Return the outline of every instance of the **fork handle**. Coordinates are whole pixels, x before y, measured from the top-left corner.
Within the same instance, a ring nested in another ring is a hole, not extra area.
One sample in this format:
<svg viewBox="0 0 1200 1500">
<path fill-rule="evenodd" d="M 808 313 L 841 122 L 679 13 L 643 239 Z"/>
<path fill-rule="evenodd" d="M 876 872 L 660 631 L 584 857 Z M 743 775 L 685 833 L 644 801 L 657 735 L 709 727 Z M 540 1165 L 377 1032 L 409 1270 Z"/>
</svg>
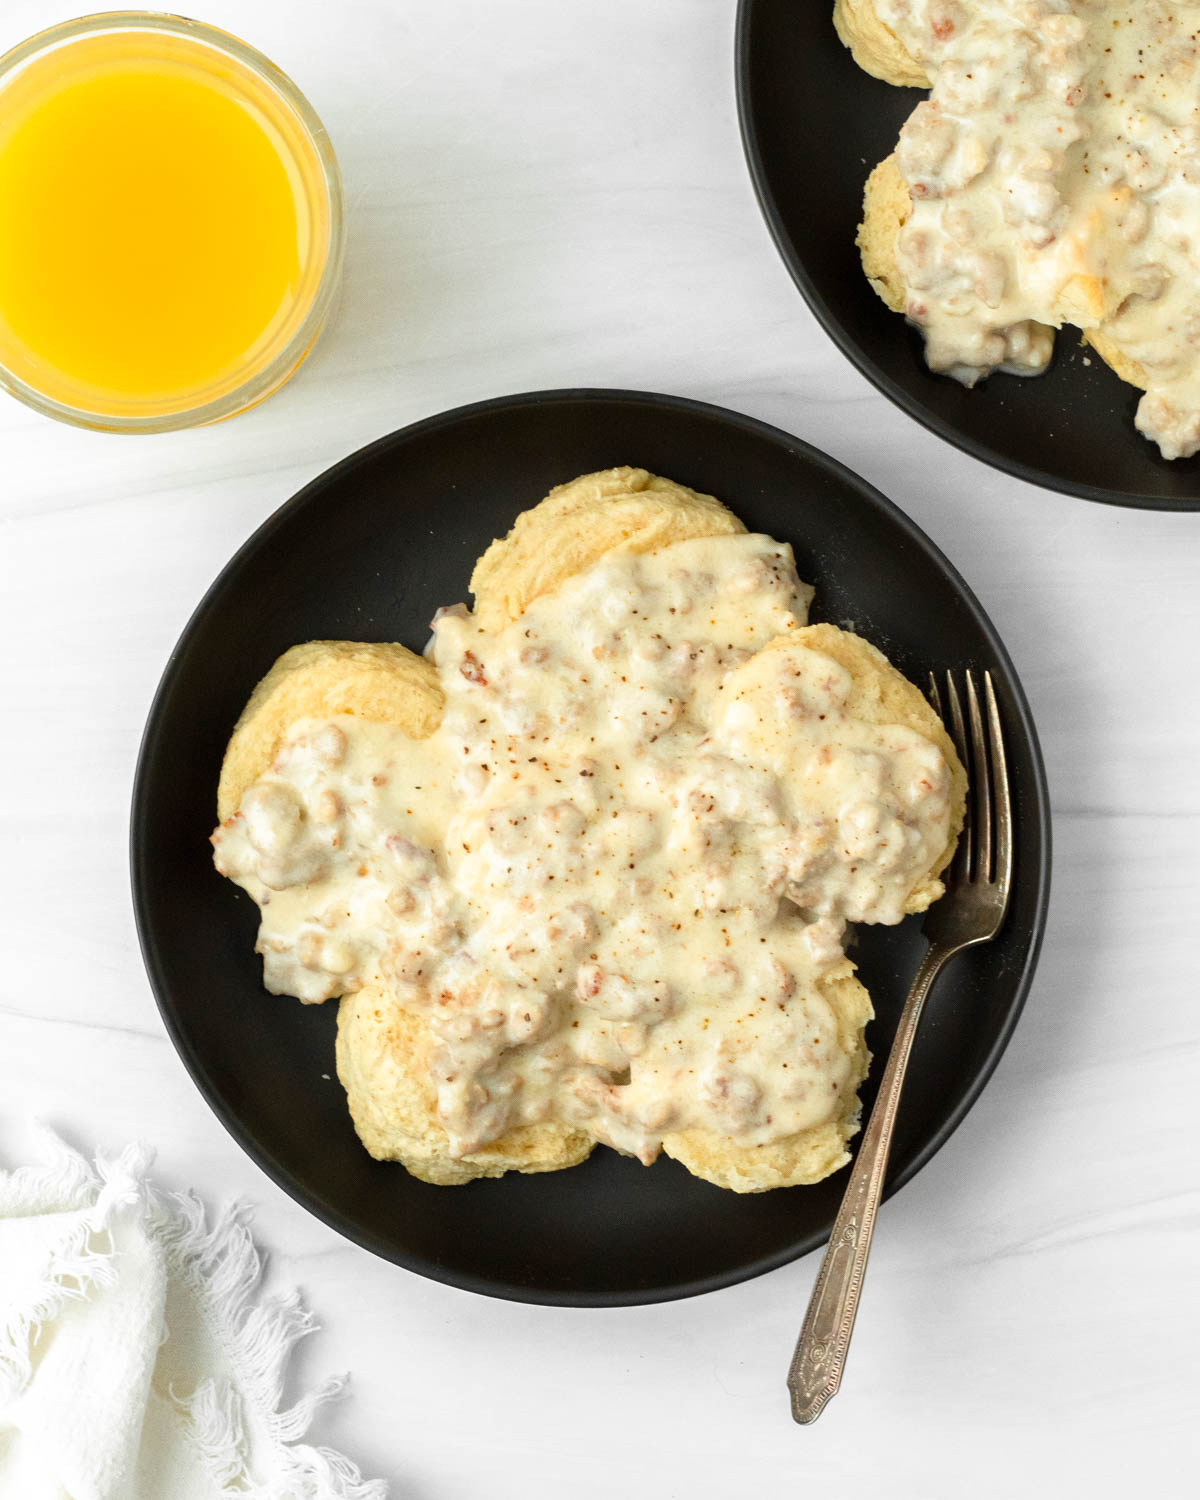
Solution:
<svg viewBox="0 0 1200 1500">
<path fill-rule="evenodd" d="M 855 1319 L 889 1156 L 900 1096 L 913 1042 L 926 997 L 951 950 L 931 945 L 912 982 L 869 1121 L 858 1148 L 848 1184 L 829 1239 L 790 1366 L 787 1382 L 796 1423 L 813 1423 L 839 1388 Z"/>
</svg>

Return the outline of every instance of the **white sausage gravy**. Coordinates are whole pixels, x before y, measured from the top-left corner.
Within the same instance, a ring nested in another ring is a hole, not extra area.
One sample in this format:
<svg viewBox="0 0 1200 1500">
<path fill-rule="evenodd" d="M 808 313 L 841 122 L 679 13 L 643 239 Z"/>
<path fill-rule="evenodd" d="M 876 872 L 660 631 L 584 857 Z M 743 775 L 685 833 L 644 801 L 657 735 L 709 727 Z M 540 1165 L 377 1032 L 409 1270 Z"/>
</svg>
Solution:
<svg viewBox="0 0 1200 1500">
<path fill-rule="evenodd" d="M 928 365 L 971 385 L 994 370 L 1038 374 L 1051 359 L 1054 325 L 1100 326 L 1118 352 L 1144 369 L 1147 389 L 1138 406 L 1136 425 L 1169 458 L 1189 456 L 1200 448 L 1200 5 L 1189 0 L 890 0 L 875 0 L 878 16 L 927 67 L 934 86 L 901 130 L 897 159 L 914 207 L 898 241 L 898 259 L 909 319 L 924 332 Z"/>
<path fill-rule="evenodd" d="M 665 1134 L 700 1126 L 745 1145 L 764 1144 L 843 1116 L 857 1038 L 841 1035 L 822 983 L 847 969 L 842 946 L 846 921 L 899 922 L 906 897 L 949 839 L 949 772 L 939 748 L 912 730 L 848 717 L 849 674 L 828 656 L 804 648 L 759 649 L 802 626 L 812 590 L 798 581 L 790 548 L 758 534 L 678 542 L 653 553 L 611 552 L 498 632 L 485 632 L 462 605 L 438 614 L 430 648 L 447 700 L 440 729 L 424 742 L 356 718 L 300 722 L 269 772 L 246 791 L 238 812 L 214 833 L 217 868 L 243 886 L 262 909 L 259 945 L 267 988 L 314 1003 L 380 980 L 432 1028 L 438 1110 L 456 1156 L 471 1152 L 519 1124 L 558 1119 L 651 1162 Z"/>
</svg>

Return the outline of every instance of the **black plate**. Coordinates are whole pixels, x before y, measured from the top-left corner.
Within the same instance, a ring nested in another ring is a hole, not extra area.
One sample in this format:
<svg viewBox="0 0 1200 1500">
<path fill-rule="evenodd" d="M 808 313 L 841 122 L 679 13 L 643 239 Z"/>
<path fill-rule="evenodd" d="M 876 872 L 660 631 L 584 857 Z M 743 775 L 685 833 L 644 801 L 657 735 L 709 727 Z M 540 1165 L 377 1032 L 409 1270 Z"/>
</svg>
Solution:
<svg viewBox="0 0 1200 1500">
<path fill-rule="evenodd" d="M 966 452 L 1024 480 L 1106 503 L 1153 509 L 1200 509 L 1200 457 L 1169 463 L 1132 425 L 1139 392 L 1116 376 L 1068 327 L 1058 335 L 1053 367 L 1038 379 L 995 375 L 972 391 L 926 368 L 921 336 L 882 304 L 863 276 L 855 243 L 866 175 L 895 145 L 900 127 L 924 93 L 885 84 L 861 71 L 835 35 L 830 0 L 740 0 L 736 49 L 739 114 L 751 174 L 772 235 L 796 283 L 827 332 L 862 373 L 906 412 Z"/>
<path fill-rule="evenodd" d="M 787 434 L 717 408 L 663 396 L 624 392 L 564 391 L 503 398 L 435 417 L 387 437 L 336 465 L 276 512 L 232 559 L 195 612 L 166 668 L 145 732 L 134 792 L 131 872 L 145 962 L 170 1036 L 209 1103 L 242 1146 L 294 1198 L 346 1236 L 409 1269 L 471 1290 L 521 1300 L 571 1305 L 609 1305 L 657 1301 L 713 1289 L 781 1265 L 825 1239 L 846 1177 L 746 1198 L 706 1185 L 666 1158 L 649 1170 L 604 1148 L 572 1170 L 437 1189 L 370 1158 L 356 1140 L 333 1068 L 335 1010 L 266 995 L 253 951 L 257 910 L 209 861 L 218 770 L 228 734 L 254 683 L 283 649 L 306 638 L 396 639 L 420 651 L 436 606 L 463 599 L 473 559 L 554 484 L 601 467 L 633 462 L 724 498 L 748 525 L 794 543 L 801 576 L 818 586 L 814 616 L 857 627 L 918 681 L 931 665 L 991 667 L 1005 712 L 1016 793 L 1018 879 L 1013 913 L 999 942 L 960 959 L 937 988 L 916 1049 L 892 1157 L 891 1188 L 909 1179 L 947 1138 L 981 1090 L 1017 1021 L 1040 942 L 1048 890 L 1049 826 L 1043 767 L 1025 699 L 994 629 L 956 572 L 912 522 L 850 471 Z M 880 1015 L 868 1036 L 877 1055 L 886 1050 L 905 989 L 923 948 L 918 922 L 865 931 L 855 953 Z"/>
</svg>

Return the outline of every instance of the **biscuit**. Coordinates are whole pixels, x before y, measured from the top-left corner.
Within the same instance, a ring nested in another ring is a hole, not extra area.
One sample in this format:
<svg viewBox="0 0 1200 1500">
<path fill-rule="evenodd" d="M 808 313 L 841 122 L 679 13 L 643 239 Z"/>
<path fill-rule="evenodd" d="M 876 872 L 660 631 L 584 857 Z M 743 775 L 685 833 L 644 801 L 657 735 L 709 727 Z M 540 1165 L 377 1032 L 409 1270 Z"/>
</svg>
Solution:
<svg viewBox="0 0 1200 1500">
<path fill-rule="evenodd" d="M 867 1073 L 871 1056 L 865 1044 L 865 1027 L 874 1014 L 868 992 L 853 975 L 853 966 L 848 959 L 841 970 L 818 983 L 818 994 L 827 1002 L 836 1017 L 841 1045 L 852 1061 L 843 1096 L 845 1107 L 839 1118 L 762 1146 L 741 1146 L 710 1131 L 697 1128 L 664 1136 L 664 1150 L 696 1176 L 734 1192 L 751 1193 L 815 1183 L 845 1165 L 850 1157 L 845 1145 L 859 1130 L 860 1110 L 858 1091 Z"/>
<path fill-rule="evenodd" d="M 237 810 L 245 790 L 271 768 L 293 725 L 303 718 L 326 719 L 343 713 L 398 726 L 415 739 L 425 738 L 436 729 L 442 714 L 442 694 L 433 664 L 399 645 L 314 640 L 289 648 L 258 683 L 237 722 L 222 762 L 218 791 L 218 818 L 223 822 Z"/>
<path fill-rule="evenodd" d="M 894 153 L 877 164 L 868 177 L 864 190 L 863 219 L 858 228 L 856 242 L 865 275 L 881 300 L 894 312 L 905 313 L 907 296 L 897 257 L 898 239 L 912 212 L 912 198 Z M 1113 290 L 1099 277 L 1078 272 L 1065 281 L 1053 305 L 1059 326 L 1068 322 L 1084 329 L 1092 329 L 1115 311 Z"/>
<path fill-rule="evenodd" d="M 536 506 L 520 515 L 506 536 L 493 542 L 476 563 L 470 582 L 479 624 L 496 631 L 520 616 L 533 599 L 556 590 L 567 578 L 586 569 L 613 548 L 623 546 L 642 553 L 690 539 L 745 532 L 746 528 L 721 502 L 639 468 L 619 467 L 582 476 L 555 488 Z"/>
<path fill-rule="evenodd" d="M 897 260 L 898 237 L 912 210 L 912 199 L 893 152 L 878 164 L 869 175 L 864 190 L 864 218 L 858 228 L 856 240 L 864 272 L 874 290 L 893 312 L 904 313 L 906 306 L 906 293 Z"/>
<path fill-rule="evenodd" d="M 853 965 L 846 959 L 844 966 L 819 984 L 818 991 L 837 1017 L 841 1046 L 852 1057 L 851 1074 L 844 1095 L 847 1107 L 837 1119 L 764 1146 L 740 1146 L 707 1130 L 690 1130 L 665 1137 L 664 1149 L 696 1175 L 725 1188 L 745 1193 L 817 1182 L 849 1160 L 846 1144 L 859 1129 L 858 1089 L 866 1075 L 870 1059 L 863 1031 L 873 1012 L 868 992 L 853 975 Z M 939 746 L 950 770 L 950 835 L 944 848 L 911 890 L 904 906 L 909 913 L 925 910 L 945 889 L 937 877 L 953 855 L 964 821 L 967 778 L 949 735 L 925 697 L 870 643 L 831 624 L 816 624 L 799 629 L 763 648 L 767 652 L 817 651 L 835 660 L 853 679 L 846 710 L 856 719 L 873 724 L 898 724 L 911 728 Z"/>
<path fill-rule="evenodd" d="M 945 892 L 939 876 L 953 857 L 965 819 L 967 776 L 953 742 L 940 717 L 917 688 L 870 642 L 830 624 L 815 624 L 804 627 L 767 645 L 766 651 L 806 648 L 831 657 L 851 675 L 852 685 L 846 708 L 851 717 L 865 723 L 904 725 L 939 747 L 952 778 L 949 799 L 949 839 L 926 873 L 914 885 L 903 906 L 908 914 L 924 911 Z"/>
<path fill-rule="evenodd" d="M 878 16 L 872 0 L 836 0 L 833 19 L 838 36 L 851 52 L 857 65 L 871 75 L 897 86 L 928 88 L 931 82 L 922 61 L 908 50 Z"/>
<path fill-rule="evenodd" d="M 359 1138 L 374 1159 L 400 1161 L 411 1175 L 435 1185 L 457 1185 L 482 1177 L 498 1177 L 511 1170 L 529 1173 L 556 1170 L 576 1165 L 588 1156 L 596 1143 L 589 1134 L 564 1124 L 550 1123 L 518 1127 L 473 1153 L 456 1159 L 450 1155 L 447 1136 L 440 1122 L 428 1064 L 434 1040 L 420 1016 L 408 1011 L 382 986 L 369 986 L 340 1000 L 336 1050 L 337 1070 Z"/>
<path fill-rule="evenodd" d="M 1144 367 L 1118 347 L 1110 334 L 1102 326 L 1088 329 L 1084 335 L 1084 340 L 1117 375 L 1122 380 L 1143 390 L 1149 386 L 1149 377 Z"/>
</svg>

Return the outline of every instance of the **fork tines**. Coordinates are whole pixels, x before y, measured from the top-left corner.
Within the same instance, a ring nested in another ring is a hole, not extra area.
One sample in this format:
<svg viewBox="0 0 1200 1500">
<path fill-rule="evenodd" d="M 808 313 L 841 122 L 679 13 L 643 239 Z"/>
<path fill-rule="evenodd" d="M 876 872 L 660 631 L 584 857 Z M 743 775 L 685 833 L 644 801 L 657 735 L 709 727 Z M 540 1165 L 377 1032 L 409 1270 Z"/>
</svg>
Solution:
<svg viewBox="0 0 1200 1500">
<path fill-rule="evenodd" d="M 953 671 L 945 671 L 945 698 L 947 709 L 943 710 L 943 695 L 934 672 L 930 674 L 929 699 L 946 726 L 969 779 L 964 827 L 954 860 L 947 875 L 950 882 L 977 882 L 1008 887 L 1012 865 L 1011 796 L 1000 716 L 991 673 L 983 672 L 983 695 L 987 714 L 982 713 L 975 673 L 969 668 L 963 672 L 967 710 L 965 719 L 961 699 Z"/>
</svg>

